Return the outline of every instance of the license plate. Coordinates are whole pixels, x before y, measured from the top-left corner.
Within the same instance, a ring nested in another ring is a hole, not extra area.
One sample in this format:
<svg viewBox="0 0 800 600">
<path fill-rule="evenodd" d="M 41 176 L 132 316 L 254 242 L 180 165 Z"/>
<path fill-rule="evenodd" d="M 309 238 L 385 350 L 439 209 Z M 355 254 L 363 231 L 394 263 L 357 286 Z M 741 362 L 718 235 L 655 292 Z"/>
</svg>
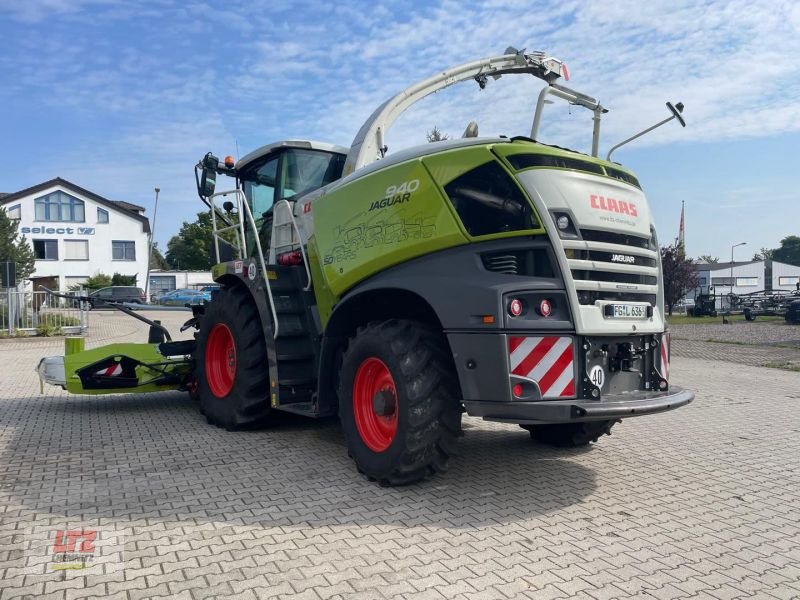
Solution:
<svg viewBox="0 0 800 600">
<path fill-rule="evenodd" d="M 639 305 L 613 304 L 613 313 L 609 316 L 613 318 L 646 318 L 646 306 Z"/>
</svg>

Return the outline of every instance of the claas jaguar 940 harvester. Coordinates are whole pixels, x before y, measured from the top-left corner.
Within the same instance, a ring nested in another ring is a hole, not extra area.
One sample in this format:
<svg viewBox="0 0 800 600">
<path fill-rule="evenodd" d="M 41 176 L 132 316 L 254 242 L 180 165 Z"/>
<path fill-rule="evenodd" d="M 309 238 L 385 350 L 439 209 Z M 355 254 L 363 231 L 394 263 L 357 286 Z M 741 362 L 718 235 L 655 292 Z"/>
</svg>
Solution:
<svg viewBox="0 0 800 600">
<path fill-rule="evenodd" d="M 601 117 L 607 111 L 597 100 L 557 83 L 567 70 L 561 61 L 538 52 L 526 53 L 509 48 L 504 55 L 460 65 L 418 83 L 380 105 L 359 130 L 350 149 L 312 141 L 284 141 L 264 146 L 236 162 L 207 154 L 195 168 L 199 194 L 213 215 L 216 264 L 211 271 L 220 288 L 186 325 L 198 328 L 194 339 L 175 342 L 155 323 L 148 344 L 120 344 L 43 359 L 39 369 L 44 379 L 79 394 L 183 388 L 193 394 L 210 423 L 232 430 L 266 425 L 283 411 L 318 418 L 339 415 L 349 452 L 360 472 L 386 485 L 417 481 L 445 468 L 461 433 L 462 413 L 524 427 L 540 442 L 563 446 L 591 444 L 621 419 L 667 411 L 690 403 L 694 394 L 669 384 L 669 336 L 666 330 L 659 247 L 650 209 L 635 174 L 618 164 L 598 157 Z M 463 137 L 389 153 L 384 141 L 388 128 L 406 108 L 432 93 L 462 81 L 476 82 L 481 89 L 494 79 L 514 74 L 531 75 L 544 81 L 529 131 L 518 137 L 478 137 L 476 123 L 470 123 Z M 549 97 L 591 110 L 593 126 L 591 155 L 538 142 L 540 125 Z M 682 105 L 667 104 L 672 116 L 683 124 Z M 229 190 L 216 190 L 220 175 L 233 179 Z"/>
</svg>

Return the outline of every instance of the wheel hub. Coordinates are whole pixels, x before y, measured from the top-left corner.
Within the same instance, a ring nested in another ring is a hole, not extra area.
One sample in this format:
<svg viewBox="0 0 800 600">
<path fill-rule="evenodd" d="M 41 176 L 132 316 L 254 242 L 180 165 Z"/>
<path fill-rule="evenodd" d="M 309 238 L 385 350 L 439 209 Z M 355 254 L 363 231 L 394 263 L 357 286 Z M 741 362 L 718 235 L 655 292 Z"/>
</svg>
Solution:
<svg viewBox="0 0 800 600">
<path fill-rule="evenodd" d="M 398 425 L 398 407 L 397 394 L 394 380 L 386 364 L 378 358 L 370 357 L 362 362 L 355 375 L 353 389 L 353 410 L 356 427 L 363 443 L 373 452 L 383 452 L 389 448 L 396 434 Z"/>
<path fill-rule="evenodd" d="M 386 417 L 392 415 L 396 409 L 396 399 L 392 390 L 386 389 L 376 392 L 373 398 L 373 410 L 376 415 Z"/>
<path fill-rule="evenodd" d="M 222 323 L 217 323 L 212 328 L 206 341 L 205 354 L 205 367 L 206 379 L 211 392 L 218 398 L 223 398 L 227 396 L 234 386 L 236 369 L 236 350 L 233 335 L 228 326 Z"/>
</svg>

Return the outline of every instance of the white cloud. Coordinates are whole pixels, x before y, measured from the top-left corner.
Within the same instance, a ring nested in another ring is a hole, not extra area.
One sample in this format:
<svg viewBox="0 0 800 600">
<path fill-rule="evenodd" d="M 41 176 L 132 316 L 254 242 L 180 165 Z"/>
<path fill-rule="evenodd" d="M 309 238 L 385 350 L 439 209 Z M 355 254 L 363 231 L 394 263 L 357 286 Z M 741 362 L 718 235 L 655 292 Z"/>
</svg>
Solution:
<svg viewBox="0 0 800 600">
<path fill-rule="evenodd" d="M 5 15 L 14 21 L 10 50 L 0 54 L 0 100 L 24 98 L 32 113 L 57 110 L 74 116 L 75 121 L 111 123 L 103 131 L 74 130 L 75 143 L 53 164 L 34 163 L 40 171 L 73 168 L 90 145 L 103 161 L 79 167 L 105 186 L 121 180 L 130 200 L 149 198 L 153 182 L 176 181 L 174 196 L 193 197 L 191 167 L 207 149 L 225 155 L 239 139 L 242 153 L 277 139 L 308 137 L 348 145 L 365 118 L 387 97 L 439 70 L 479 57 L 499 54 L 509 45 L 546 50 L 568 62 L 573 79 L 567 84 L 598 98 L 611 109 L 603 123 L 605 147 L 666 116 L 665 100 L 685 102 L 688 127 L 667 126 L 637 142 L 637 146 L 764 137 L 800 129 L 800 5 L 792 1 L 633 0 L 609 2 L 498 0 L 468 3 L 444 0 L 430 6 L 372 2 L 336 3 L 320 0 L 229 0 L 222 4 L 160 0 L 137 4 L 116 0 L 0 0 Z M 424 140 L 425 133 L 434 126 L 458 136 L 470 120 L 478 121 L 482 134 L 528 135 L 537 91 L 542 83 L 532 78 L 506 77 L 479 91 L 474 84 L 462 84 L 421 102 L 400 119 L 388 138 L 391 151 Z M 588 150 L 591 123 L 589 112 L 557 104 L 548 107 L 542 140 Z M 138 197 L 136 184 L 148 179 Z M 48 174 L 32 175 L 34 183 Z"/>
</svg>

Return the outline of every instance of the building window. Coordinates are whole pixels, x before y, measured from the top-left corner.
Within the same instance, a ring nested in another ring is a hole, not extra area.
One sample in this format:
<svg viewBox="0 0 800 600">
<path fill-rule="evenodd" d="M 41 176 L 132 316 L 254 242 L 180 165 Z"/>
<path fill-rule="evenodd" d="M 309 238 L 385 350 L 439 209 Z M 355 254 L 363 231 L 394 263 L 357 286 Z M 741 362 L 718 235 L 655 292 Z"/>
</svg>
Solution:
<svg viewBox="0 0 800 600">
<path fill-rule="evenodd" d="M 33 240 L 35 260 L 58 260 L 58 244 L 57 240 Z"/>
<path fill-rule="evenodd" d="M 89 255 L 88 240 L 64 240 L 64 260 L 89 260 Z"/>
<path fill-rule="evenodd" d="M 176 289 L 176 277 L 173 275 L 169 276 L 161 275 L 152 275 L 150 278 L 150 291 L 152 294 L 171 291 Z"/>
<path fill-rule="evenodd" d="M 85 217 L 84 202 L 72 196 L 61 191 L 56 191 L 35 200 L 35 221 L 58 222 L 85 222 Z"/>
<path fill-rule="evenodd" d="M 758 277 L 736 277 L 736 287 L 758 287 L 759 283 L 758 282 Z"/>
<path fill-rule="evenodd" d="M 800 276 L 779 276 L 778 283 L 779 286 L 794 286 L 800 283 Z"/>
<path fill-rule="evenodd" d="M 107 210 L 97 207 L 97 223 L 100 224 L 109 223 L 109 213 Z"/>
<path fill-rule="evenodd" d="M 18 204 L 7 208 L 7 214 L 10 220 L 21 220 L 21 206 Z"/>
<path fill-rule="evenodd" d="M 732 281 L 733 280 L 729 277 L 713 277 L 712 280 L 712 285 L 717 286 L 717 285 L 730 286 Z"/>
<path fill-rule="evenodd" d="M 707 278 L 705 277 L 699 277 L 698 280 L 698 285 L 701 286 L 706 286 L 707 284 Z"/>
<path fill-rule="evenodd" d="M 112 241 L 112 260 L 134 261 L 136 260 L 135 249 L 135 241 Z"/>
</svg>

